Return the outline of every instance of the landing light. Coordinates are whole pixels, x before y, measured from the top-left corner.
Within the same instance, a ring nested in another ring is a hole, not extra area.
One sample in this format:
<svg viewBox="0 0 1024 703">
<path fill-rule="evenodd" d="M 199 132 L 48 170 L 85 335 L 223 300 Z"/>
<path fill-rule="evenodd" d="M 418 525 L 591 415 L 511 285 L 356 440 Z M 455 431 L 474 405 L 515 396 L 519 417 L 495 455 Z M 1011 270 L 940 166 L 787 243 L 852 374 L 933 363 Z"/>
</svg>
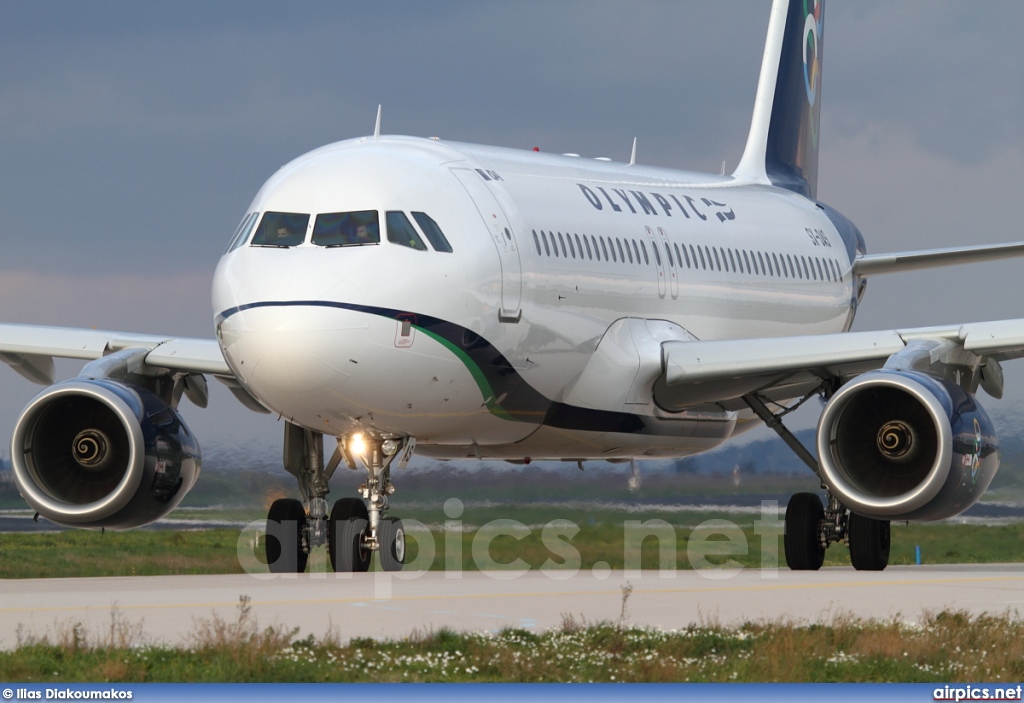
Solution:
<svg viewBox="0 0 1024 703">
<path fill-rule="evenodd" d="M 357 433 L 350 436 L 348 443 L 348 447 L 351 453 L 362 456 L 366 448 L 364 437 L 361 433 Z"/>
</svg>

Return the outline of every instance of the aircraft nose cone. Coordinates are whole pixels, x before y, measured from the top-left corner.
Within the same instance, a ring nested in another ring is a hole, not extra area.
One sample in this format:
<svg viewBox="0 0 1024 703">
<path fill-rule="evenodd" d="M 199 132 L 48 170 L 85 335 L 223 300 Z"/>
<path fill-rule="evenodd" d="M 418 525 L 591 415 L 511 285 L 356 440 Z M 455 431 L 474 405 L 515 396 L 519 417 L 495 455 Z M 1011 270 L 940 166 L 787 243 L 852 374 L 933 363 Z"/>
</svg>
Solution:
<svg viewBox="0 0 1024 703">
<path fill-rule="evenodd" d="M 282 415 L 291 416 L 289 408 L 317 406 L 327 397 L 340 393 L 365 357 L 367 338 L 367 322 L 351 311 L 308 305 L 266 306 L 241 310 L 222 322 L 221 337 L 225 355 L 245 386 L 265 404 Z"/>
</svg>

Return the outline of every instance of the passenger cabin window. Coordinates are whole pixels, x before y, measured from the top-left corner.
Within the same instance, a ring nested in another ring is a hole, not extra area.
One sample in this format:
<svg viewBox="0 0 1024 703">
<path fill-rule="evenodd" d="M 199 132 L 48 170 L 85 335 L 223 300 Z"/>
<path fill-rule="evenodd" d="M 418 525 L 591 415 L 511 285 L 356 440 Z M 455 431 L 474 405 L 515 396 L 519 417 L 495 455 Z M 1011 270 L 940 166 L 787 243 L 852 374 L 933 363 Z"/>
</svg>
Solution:
<svg viewBox="0 0 1024 703">
<path fill-rule="evenodd" d="M 427 247 L 422 240 L 404 213 L 400 211 L 390 211 L 386 213 L 387 237 L 388 241 L 402 246 L 421 251 L 426 251 Z"/>
<path fill-rule="evenodd" d="M 412 216 L 435 251 L 445 253 L 452 253 L 453 250 L 449 242 L 436 222 L 429 216 L 422 212 L 412 212 Z"/>
<path fill-rule="evenodd" d="M 374 210 L 363 211 L 319 214 L 316 219 L 312 239 L 313 244 L 326 247 L 357 246 L 374 244 L 380 244 L 380 233 L 378 212 Z"/>
<path fill-rule="evenodd" d="M 247 241 L 258 218 L 259 214 L 255 212 L 247 214 L 237 228 L 226 253 L 238 248 Z"/>
<path fill-rule="evenodd" d="M 280 212 L 266 212 L 252 240 L 252 246 L 287 247 L 295 246 L 303 243 L 310 218 L 309 214 L 288 213 Z"/>
</svg>

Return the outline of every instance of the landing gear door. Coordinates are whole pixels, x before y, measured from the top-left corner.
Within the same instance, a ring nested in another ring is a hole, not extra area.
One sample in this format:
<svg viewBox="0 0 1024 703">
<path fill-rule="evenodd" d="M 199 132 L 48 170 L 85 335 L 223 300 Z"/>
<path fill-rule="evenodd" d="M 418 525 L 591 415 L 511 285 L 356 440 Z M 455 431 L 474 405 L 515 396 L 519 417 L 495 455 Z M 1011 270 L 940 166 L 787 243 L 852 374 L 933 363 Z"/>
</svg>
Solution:
<svg viewBox="0 0 1024 703">
<path fill-rule="evenodd" d="M 504 211 L 479 174 L 473 170 L 462 168 L 450 169 L 465 188 L 473 201 L 495 245 L 500 261 L 502 281 L 499 319 L 503 322 L 515 323 L 521 319 L 521 292 L 522 286 L 521 265 L 515 235 Z"/>
</svg>

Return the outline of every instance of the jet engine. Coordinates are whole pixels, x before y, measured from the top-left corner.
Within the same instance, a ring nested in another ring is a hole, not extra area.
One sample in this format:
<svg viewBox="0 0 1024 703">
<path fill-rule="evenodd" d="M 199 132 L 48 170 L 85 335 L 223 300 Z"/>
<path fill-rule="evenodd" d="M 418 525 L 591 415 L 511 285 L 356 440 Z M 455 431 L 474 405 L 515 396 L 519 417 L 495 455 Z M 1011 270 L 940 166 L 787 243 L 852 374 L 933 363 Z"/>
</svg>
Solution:
<svg viewBox="0 0 1024 703">
<path fill-rule="evenodd" d="M 991 482 L 999 467 L 998 440 L 987 414 L 974 397 L 949 380 L 915 371 L 885 369 L 864 374 L 840 388 L 827 404 L 818 425 L 817 442 L 823 481 L 844 506 L 863 516 L 887 520 L 936 520 L 958 515 L 976 502 Z"/>
<path fill-rule="evenodd" d="M 197 481 L 201 465 L 199 446 L 177 411 L 152 392 L 129 383 L 104 379 L 78 379 L 52 385 L 31 400 L 16 424 L 12 442 L 12 462 L 16 483 L 24 499 L 41 515 L 56 524 L 85 529 L 124 529 L 146 525 L 164 516 L 178 504 Z"/>
</svg>

